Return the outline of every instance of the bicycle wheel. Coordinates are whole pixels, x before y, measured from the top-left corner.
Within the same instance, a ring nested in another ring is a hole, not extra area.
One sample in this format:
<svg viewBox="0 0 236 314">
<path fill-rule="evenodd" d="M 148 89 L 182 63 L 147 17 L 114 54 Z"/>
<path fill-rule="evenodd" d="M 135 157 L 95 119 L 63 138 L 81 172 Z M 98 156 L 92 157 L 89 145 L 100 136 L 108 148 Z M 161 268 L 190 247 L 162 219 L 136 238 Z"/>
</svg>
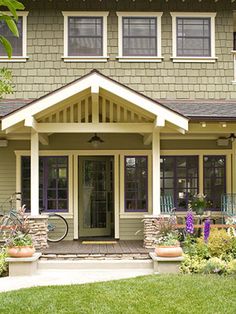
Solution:
<svg viewBox="0 0 236 314">
<path fill-rule="evenodd" d="M 61 241 L 65 238 L 68 233 L 68 224 L 66 220 L 61 216 L 57 214 L 50 214 L 48 220 L 48 241 L 51 242 L 57 242 Z"/>
</svg>

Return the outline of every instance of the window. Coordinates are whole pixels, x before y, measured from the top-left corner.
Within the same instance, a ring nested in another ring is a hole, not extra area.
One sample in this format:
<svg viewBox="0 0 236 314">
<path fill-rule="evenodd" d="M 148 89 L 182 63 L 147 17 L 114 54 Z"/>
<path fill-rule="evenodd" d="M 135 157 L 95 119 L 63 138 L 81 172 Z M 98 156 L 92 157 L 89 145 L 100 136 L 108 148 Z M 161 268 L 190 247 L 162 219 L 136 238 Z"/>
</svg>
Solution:
<svg viewBox="0 0 236 314">
<path fill-rule="evenodd" d="M 236 48 L 236 32 L 234 32 L 233 35 L 233 49 L 235 52 Z"/>
<path fill-rule="evenodd" d="M 199 180 L 198 175 L 198 156 L 161 156 L 161 195 L 172 195 L 173 197 L 175 206 L 177 210 L 185 210 L 188 208 L 188 204 L 194 194 L 198 193 L 198 184 Z"/>
<path fill-rule="evenodd" d="M 117 12 L 118 17 L 119 31 L 119 55 L 118 57 L 120 61 L 146 61 L 161 61 L 161 17 L 162 13 L 139 13 L 121 12 Z"/>
<path fill-rule="evenodd" d="M 107 12 L 63 12 L 64 18 L 64 61 L 107 61 Z"/>
<path fill-rule="evenodd" d="M 19 37 L 14 36 L 7 26 L 5 22 L 1 21 L 0 22 L 0 34 L 6 37 L 11 44 L 13 50 L 11 59 L 9 59 L 5 50 L 1 44 L 0 47 L 0 60 L 1 62 L 22 61 L 26 61 L 27 57 L 26 54 L 26 50 L 27 24 L 27 18 L 28 12 L 18 12 L 19 17 L 17 22 L 16 23 L 18 28 L 19 36 Z"/>
<path fill-rule="evenodd" d="M 124 160 L 125 164 L 125 211 L 128 212 L 148 212 L 148 156 L 125 156 Z"/>
<path fill-rule="evenodd" d="M 55 211 L 68 212 L 68 157 L 60 156 L 56 157 L 54 156 L 52 157 L 40 157 L 39 162 L 39 207 L 44 209 L 49 212 L 51 211 Z M 22 200 L 23 204 L 26 204 L 27 209 L 30 209 L 30 157 L 24 156 L 21 160 L 22 168 L 21 166 L 22 171 L 21 180 Z"/>
<path fill-rule="evenodd" d="M 205 156 L 203 157 L 204 161 L 204 193 L 207 197 L 207 199 L 210 203 L 211 204 L 211 208 L 216 209 L 220 209 L 221 207 L 221 195 L 225 193 L 226 193 L 226 157 L 224 156 Z"/>
<path fill-rule="evenodd" d="M 184 62 L 189 61 L 194 62 L 200 62 L 204 61 L 209 62 L 215 62 L 215 19 L 216 13 L 171 13 L 172 17 L 173 48 L 173 62 Z"/>
</svg>

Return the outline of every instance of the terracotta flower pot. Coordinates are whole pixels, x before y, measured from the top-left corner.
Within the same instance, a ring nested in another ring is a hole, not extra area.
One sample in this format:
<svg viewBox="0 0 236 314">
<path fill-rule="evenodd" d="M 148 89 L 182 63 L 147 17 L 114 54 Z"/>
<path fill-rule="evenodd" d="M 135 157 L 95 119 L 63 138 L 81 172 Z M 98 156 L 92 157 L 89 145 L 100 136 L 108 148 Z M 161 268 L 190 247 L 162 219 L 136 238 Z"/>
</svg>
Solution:
<svg viewBox="0 0 236 314">
<path fill-rule="evenodd" d="M 155 248 L 155 252 L 157 256 L 164 257 L 177 257 L 182 256 L 183 252 L 181 247 L 179 246 L 158 246 Z"/>
<path fill-rule="evenodd" d="M 8 255 L 11 257 L 19 257 L 23 258 L 24 257 L 32 257 L 35 252 L 35 248 L 31 246 L 18 246 L 14 247 L 9 247 L 7 250 Z"/>
</svg>

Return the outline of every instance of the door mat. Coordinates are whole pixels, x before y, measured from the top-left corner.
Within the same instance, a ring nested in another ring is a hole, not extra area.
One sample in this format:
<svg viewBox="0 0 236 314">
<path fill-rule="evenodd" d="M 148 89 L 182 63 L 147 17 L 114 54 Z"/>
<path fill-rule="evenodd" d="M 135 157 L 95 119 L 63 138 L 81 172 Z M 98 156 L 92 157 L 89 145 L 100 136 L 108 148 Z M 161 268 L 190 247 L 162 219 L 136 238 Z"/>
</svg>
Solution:
<svg viewBox="0 0 236 314">
<path fill-rule="evenodd" d="M 117 244 L 117 241 L 82 241 L 82 244 Z"/>
</svg>

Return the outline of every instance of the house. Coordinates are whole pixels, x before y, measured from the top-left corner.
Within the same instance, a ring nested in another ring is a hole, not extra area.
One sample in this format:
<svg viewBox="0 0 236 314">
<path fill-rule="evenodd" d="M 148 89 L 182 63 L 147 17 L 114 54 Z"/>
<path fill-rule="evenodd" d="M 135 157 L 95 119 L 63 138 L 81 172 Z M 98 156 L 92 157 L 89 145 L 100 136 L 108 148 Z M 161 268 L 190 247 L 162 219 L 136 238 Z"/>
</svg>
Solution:
<svg viewBox="0 0 236 314">
<path fill-rule="evenodd" d="M 19 39 L 11 38 L 14 54 L 10 61 L 1 49 L 0 65 L 12 69 L 16 92 L 0 102 L 1 127 L 0 136 L 0 200 L 2 201 L 15 191 L 22 191 L 23 201 L 34 216 L 38 217 L 40 207 L 47 212 L 59 212 L 69 223 L 69 232 L 66 239 L 79 239 L 83 237 L 108 237 L 131 240 L 143 238 L 143 218 L 157 216 L 162 212 L 161 195 L 172 195 L 177 212 L 186 211 L 192 196 L 197 193 L 205 193 L 210 203 L 210 209 L 217 212 L 221 210 L 221 195 L 225 193 L 236 193 L 236 54 L 234 42 L 236 27 L 236 2 L 232 0 L 160 0 L 78 0 L 37 0 L 24 2 L 26 11 L 19 13 Z M 1 32 L 8 32 L 2 25 Z"/>
</svg>

